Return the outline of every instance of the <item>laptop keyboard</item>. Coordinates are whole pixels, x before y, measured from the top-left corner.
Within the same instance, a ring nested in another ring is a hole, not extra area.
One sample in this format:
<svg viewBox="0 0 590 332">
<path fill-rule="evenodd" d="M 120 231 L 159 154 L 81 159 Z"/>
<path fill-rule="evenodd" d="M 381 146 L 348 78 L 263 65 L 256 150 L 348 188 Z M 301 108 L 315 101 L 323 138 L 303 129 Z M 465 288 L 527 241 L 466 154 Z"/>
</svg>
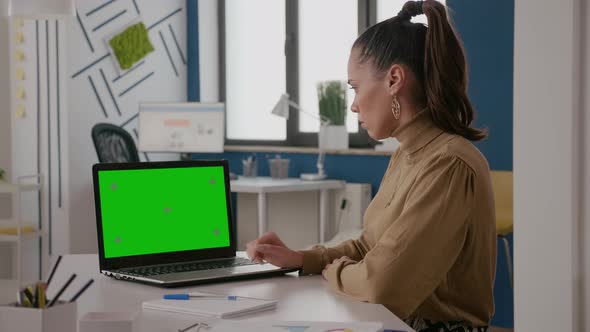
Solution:
<svg viewBox="0 0 590 332">
<path fill-rule="evenodd" d="M 128 269 L 117 271 L 118 272 L 135 276 L 150 276 L 173 273 L 217 269 L 236 267 L 257 264 L 245 258 L 237 257 L 233 259 L 226 259 L 217 261 L 197 262 L 182 263 L 166 265 L 142 267 Z"/>
</svg>

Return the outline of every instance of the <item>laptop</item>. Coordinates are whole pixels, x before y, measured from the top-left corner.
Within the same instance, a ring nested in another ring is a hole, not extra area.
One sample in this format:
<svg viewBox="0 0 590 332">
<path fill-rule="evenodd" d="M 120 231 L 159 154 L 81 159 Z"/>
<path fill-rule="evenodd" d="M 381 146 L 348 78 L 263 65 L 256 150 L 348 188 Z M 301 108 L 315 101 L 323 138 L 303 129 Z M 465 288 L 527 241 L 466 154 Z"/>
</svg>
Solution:
<svg viewBox="0 0 590 332">
<path fill-rule="evenodd" d="M 100 272 L 110 277 L 168 287 L 280 275 L 299 270 L 282 268 L 269 264 L 256 264 L 245 258 L 236 257 L 236 240 L 235 227 L 231 211 L 231 193 L 227 160 L 213 161 L 189 161 L 122 163 L 102 163 L 93 165 L 93 180 L 97 226 Z"/>
</svg>

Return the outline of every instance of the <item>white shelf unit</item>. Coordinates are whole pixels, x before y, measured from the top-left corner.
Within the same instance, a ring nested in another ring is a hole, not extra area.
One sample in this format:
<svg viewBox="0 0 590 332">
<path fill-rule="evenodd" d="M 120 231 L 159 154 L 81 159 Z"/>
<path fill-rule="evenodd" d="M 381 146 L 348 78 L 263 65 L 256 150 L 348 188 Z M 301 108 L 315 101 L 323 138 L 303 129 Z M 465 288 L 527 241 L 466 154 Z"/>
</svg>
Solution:
<svg viewBox="0 0 590 332">
<path fill-rule="evenodd" d="M 43 230 L 33 225 L 32 222 L 25 224 L 21 214 L 21 194 L 28 192 L 39 192 L 42 197 L 43 193 L 42 188 L 43 177 L 40 173 L 35 175 L 21 176 L 17 178 L 17 183 L 15 184 L 0 181 L 0 193 L 9 194 L 12 196 L 12 209 L 11 218 L 7 219 L 0 219 L 0 227 L 15 227 L 15 234 L 0 234 L 0 242 L 8 242 L 13 243 L 16 247 L 16 257 L 14 266 L 13 277 L 20 283 L 22 279 L 22 249 L 23 241 L 38 239 L 42 238 L 43 234 Z M 31 225 L 34 231 L 23 231 L 23 226 Z"/>
</svg>

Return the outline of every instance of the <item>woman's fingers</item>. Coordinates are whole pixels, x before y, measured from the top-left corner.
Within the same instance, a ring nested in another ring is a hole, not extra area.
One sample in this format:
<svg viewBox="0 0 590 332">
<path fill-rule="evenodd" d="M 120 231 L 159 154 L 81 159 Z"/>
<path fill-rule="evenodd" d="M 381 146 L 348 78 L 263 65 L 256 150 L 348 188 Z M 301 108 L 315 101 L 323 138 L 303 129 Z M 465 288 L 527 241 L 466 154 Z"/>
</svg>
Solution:
<svg viewBox="0 0 590 332">
<path fill-rule="evenodd" d="M 267 232 L 254 241 L 247 243 L 246 250 L 248 256 L 251 261 L 258 263 L 262 263 L 263 259 L 268 261 L 261 253 L 261 252 L 256 249 L 258 245 L 271 245 L 284 248 L 290 251 L 286 246 L 274 232 Z M 280 253 L 269 253 L 270 256 L 272 256 L 274 261 L 287 259 L 283 257 L 277 257 L 274 255 L 280 255 Z M 286 262 L 291 262 L 288 258 Z"/>
<path fill-rule="evenodd" d="M 262 263 L 263 260 L 280 267 L 300 267 L 302 264 L 302 254 L 288 249 L 286 246 L 274 232 L 267 232 L 254 241 L 248 242 L 245 249 L 250 260 L 256 263 Z"/>
<path fill-rule="evenodd" d="M 269 263 L 280 267 L 284 267 L 284 247 L 268 244 L 259 244 L 255 247 L 257 251 L 264 260 Z"/>
<path fill-rule="evenodd" d="M 265 261 L 276 266 L 289 268 L 302 266 L 302 254 L 299 252 L 291 250 L 283 246 L 274 245 L 268 244 L 258 244 L 256 247 L 257 252 L 260 254 Z"/>
<path fill-rule="evenodd" d="M 256 263 L 261 263 L 262 261 L 262 257 L 260 253 L 258 252 L 256 248 L 258 244 L 258 240 L 255 240 L 248 243 L 247 244 L 246 252 L 250 260 Z"/>
</svg>

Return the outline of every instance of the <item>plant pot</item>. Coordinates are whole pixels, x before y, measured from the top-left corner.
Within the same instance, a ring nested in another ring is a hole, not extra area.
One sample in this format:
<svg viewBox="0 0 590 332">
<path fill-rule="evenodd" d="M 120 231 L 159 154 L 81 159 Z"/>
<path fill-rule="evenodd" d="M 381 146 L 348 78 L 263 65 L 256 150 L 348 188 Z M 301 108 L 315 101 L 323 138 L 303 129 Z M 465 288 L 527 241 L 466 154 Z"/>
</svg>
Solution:
<svg viewBox="0 0 590 332">
<path fill-rule="evenodd" d="M 345 150 L 349 148 L 349 135 L 346 126 L 336 125 L 324 125 L 320 126 L 319 137 L 319 145 L 320 149 L 327 150 Z"/>
</svg>

